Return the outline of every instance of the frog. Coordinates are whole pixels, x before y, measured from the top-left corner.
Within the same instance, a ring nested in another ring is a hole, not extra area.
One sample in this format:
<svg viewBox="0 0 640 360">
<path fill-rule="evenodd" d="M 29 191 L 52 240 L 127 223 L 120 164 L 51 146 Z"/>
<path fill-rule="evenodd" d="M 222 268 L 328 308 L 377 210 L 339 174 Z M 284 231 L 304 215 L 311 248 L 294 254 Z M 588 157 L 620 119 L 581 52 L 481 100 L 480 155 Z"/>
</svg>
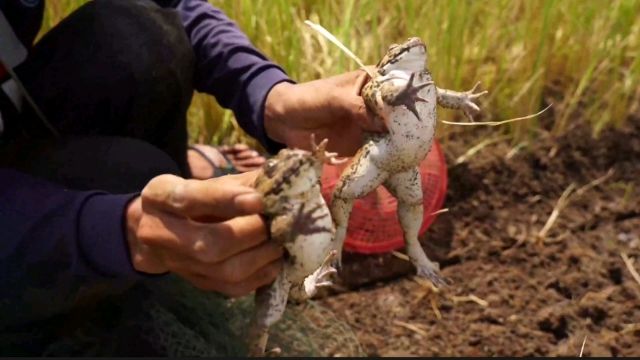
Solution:
<svg viewBox="0 0 640 360">
<path fill-rule="evenodd" d="M 249 330 L 249 356 L 253 357 L 279 353 L 279 349 L 266 350 L 269 328 L 281 319 L 288 302 L 301 303 L 315 296 L 320 288 L 332 286 L 331 276 L 336 273 L 336 269 L 331 265 L 337 255 L 333 242 L 335 231 L 328 206 L 321 192 L 321 172 L 324 164 L 336 165 L 345 161 L 336 159 L 337 153 L 326 152 L 328 138 L 317 144 L 315 140 L 315 134 L 310 134 L 311 151 L 285 148 L 281 150 L 264 164 L 260 173 L 254 183 L 255 189 L 262 195 L 264 207 L 263 215 L 269 228 L 270 240 L 282 246 L 285 251 L 283 268 L 272 284 L 256 289 L 254 298 L 255 309 Z"/>
<path fill-rule="evenodd" d="M 420 244 L 418 238 L 423 219 L 423 195 L 419 165 L 430 151 L 435 134 L 437 121 L 437 106 L 461 111 L 473 123 L 473 115 L 481 110 L 474 102 L 489 91 L 476 92 L 479 82 L 470 90 L 460 92 L 437 87 L 427 66 L 428 61 L 427 46 L 419 37 L 410 37 L 404 43 L 391 45 L 376 66 L 369 80 L 362 88 L 361 95 L 368 110 L 373 114 L 374 120 L 384 125 L 388 131 L 381 133 L 365 133 L 362 145 L 340 175 L 331 197 L 330 211 L 336 232 L 334 242 L 337 255 L 333 264 L 337 269 L 341 269 L 341 257 L 349 219 L 355 199 L 362 198 L 382 184 L 397 201 L 397 216 L 402 229 L 406 252 L 419 277 L 427 278 L 437 287 L 449 285 L 451 281 L 441 276 L 439 265 L 429 259 Z"/>
</svg>

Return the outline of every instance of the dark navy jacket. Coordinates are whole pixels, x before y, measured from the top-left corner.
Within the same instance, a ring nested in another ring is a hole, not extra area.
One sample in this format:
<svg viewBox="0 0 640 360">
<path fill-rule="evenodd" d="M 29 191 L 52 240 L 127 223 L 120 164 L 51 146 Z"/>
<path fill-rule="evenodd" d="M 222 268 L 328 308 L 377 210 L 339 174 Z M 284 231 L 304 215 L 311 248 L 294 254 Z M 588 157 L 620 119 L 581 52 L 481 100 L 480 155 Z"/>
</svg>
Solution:
<svg viewBox="0 0 640 360">
<path fill-rule="evenodd" d="M 73 301 L 79 288 L 102 282 L 126 283 L 146 277 L 134 270 L 129 259 L 124 219 L 125 205 L 136 195 L 114 195 L 98 191 L 71 191 L 33 177 L 7 169 L 0 169 L 0 328 L 12 317 L 14 321 L 26 321 L 30 318 L 46 316 Z M 196 90 L 214 95 L 221 105 L 232 110 L 242 127 L 272 152 L 281 146 L 268 139 L 263 127 L 263 106 L 268 91 L 277 83 L 290 80 L 282 69 L 270 61 L 253 46 L 248 39 L 227 16 L 204 0 L 156 0 L 160 5 L 174 7 L 179 13 L 196 55 L 197 61 Z M 44 0 L 0 0 L 0 6 L 21 41 L 29 48 L 39 29 L 44 5 Z M 32 306 L 29 312 L 20 306 Z M 13 316 L 4 316 L 13 311 Z"/>
</svg>

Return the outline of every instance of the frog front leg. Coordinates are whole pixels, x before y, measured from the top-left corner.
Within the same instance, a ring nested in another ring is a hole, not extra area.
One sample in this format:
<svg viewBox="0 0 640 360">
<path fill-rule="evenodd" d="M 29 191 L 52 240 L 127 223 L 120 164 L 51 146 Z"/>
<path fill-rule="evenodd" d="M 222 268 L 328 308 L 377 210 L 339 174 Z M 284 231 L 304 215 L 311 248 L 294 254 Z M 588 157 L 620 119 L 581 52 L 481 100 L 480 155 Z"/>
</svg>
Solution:
<svg viewBox="0 0 640 360">
<path fill-rule="evenodd" d="M 337 255 L 337 250 L 331 250 L 319 268 L 310 275 L 300 284 L 293 285 L 290 292 L 289 297 L 292 301 L 300 303 L 315 296 L 319 288 L 330 286 L 334 284 L 327 278 L 338 271 L 331 265 Z"/>
<path fill-rule="evenodd" d="M 478 93 L 474 93 L 481 82 L 477 82 L 472 89 L 464 92 L 459 92 L 451 90 L 443 89 L 436 87 L 437 93 L 437 104 L 445 108 L 462 110 L 466 117 L 473 123 L 473 114 L 479 112 L 480 109 L 473 101 L 479 98 L 479 97 L 488 93 L 486 90 Z"/>
<path fill-rule="evenodd" d="M 438 265 L 429 259 L 420 244 L 418 239 L 419 231 L 422 225 L 423 217 L 423 196 L 420 173 L 417 167 L 407 171 L 392 175 L 384 184 L 386 189 L 397 198 L 397 215 L 404 234 L 405 243 L 407 254 L 415 267 L 419 276 L 428 278 L 435 286 L 446 285 L 446 281 L 439 273 Z"/>
<path fill-rule="evenodd" d="M 286 307 L 291 284 L 287 278 L 284 271 L 278 275 L 275 281 L 271 284 L 256 290 L 255 299 L 255 314 L 249 329 L 249 357 L 261 357 L 265 356 L 265 351 L 268 340 L 268 333 L 271 326 L 281 319 Z"/>
</svg>

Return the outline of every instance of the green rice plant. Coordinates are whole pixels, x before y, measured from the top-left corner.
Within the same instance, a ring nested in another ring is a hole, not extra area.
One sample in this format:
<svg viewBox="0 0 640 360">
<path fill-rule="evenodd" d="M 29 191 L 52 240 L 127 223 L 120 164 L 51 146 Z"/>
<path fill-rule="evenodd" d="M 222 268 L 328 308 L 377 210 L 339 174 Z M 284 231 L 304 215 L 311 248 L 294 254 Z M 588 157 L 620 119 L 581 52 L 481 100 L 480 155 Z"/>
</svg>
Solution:
<svg viewBox="0 0 640 360">
<path fill-rule="evenodd" d="M 553 102 L 553 109 L 538 118 L 496 127 L 495 131 L 507 134 L 515 143 L 533 138 L 540 128 L 558 135 L 568 131 L 578 122 L 586 121 L 592 126 L 594 137 L 609 126 L 619 126 L 633 113 L 638 111 L 640 94 L 640 0 L 541 0 L 265 0 L 209 0 L 212 4 L 224 10 L 266 55 L 284 68 L 294 80 L 302 82 L 357 69 L 357 65 L 337 48 L 305 25 L 304 20 L 308 19 L 325 27 L 366 63 L 375 64 L 391 43 L 400 42 L 411 36 L 419 36 L 428 44 L 429 66 L 439 87 L 467 91 L 478 79 L 489 93 L 480 103 L 483 111 L 478 120 L 500 120 L 534 113 Z M 221 108 L 209 95 L 195 94 L 189 113 L 189 127 L 192 141 L 211 143 L 244 141 L 257 145 L 238 127 L 230 111 Z M 45 24 L 47 28 L 87 0 L 49 0 Z M 476 129 L 440 124 L 439 135 L 444 141 L 451 133 Z M 464 121 L 458 112 L 439 109 L 440 118 L 448 120 Z"/>
</svg>

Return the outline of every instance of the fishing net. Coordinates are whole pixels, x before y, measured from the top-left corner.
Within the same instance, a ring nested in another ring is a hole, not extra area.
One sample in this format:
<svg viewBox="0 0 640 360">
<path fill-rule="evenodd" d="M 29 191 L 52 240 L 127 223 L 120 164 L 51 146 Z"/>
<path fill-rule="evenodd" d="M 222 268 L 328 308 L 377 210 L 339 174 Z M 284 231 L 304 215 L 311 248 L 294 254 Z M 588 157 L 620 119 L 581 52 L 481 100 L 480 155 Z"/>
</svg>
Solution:
<svg viewBox="0 0 640 360">
<path fill-rule="evenodd" d="M 157 356 L 182 357 L 246 356 L 246 333 L 253 310 L 253 296 L 236 299 L 227 299 L 215 293 L 201 291 L 176 277 L 169 276 L 142 283 L 121 294 L 108 297 L 93 305 L 91 309 L 69 317 L 66 324 L 59 319 L 55 325 L 55 338 L 47 343 L 41 355 L 48 356 Z M 364 354 L 354 334 L 348 325 L 336 318 L 330 310 L 313 301 L 298 305 L 289 305 L 281 321 L 275 324 L 270 331 L 268 349 L 279 347 L 283 356 L 331 356 L 335 355 L 360 356 Z M 32 343 L 43 327 L 33 327 L 33 333 L 0 333 L 0 346 L 22 339 L 24 344 Z"/>
</svg>

